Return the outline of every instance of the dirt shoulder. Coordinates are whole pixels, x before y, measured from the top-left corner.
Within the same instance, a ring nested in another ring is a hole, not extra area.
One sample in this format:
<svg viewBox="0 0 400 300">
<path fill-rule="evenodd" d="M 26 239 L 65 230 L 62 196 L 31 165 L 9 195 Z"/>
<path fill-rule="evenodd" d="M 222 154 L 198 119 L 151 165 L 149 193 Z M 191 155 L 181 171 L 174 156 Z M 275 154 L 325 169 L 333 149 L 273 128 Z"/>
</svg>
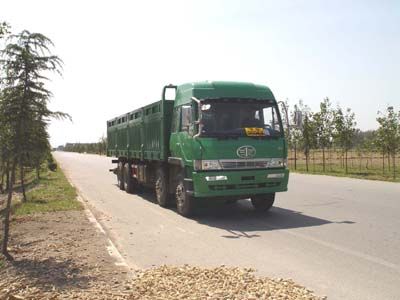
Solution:
<svg viewBox="0 0 400 300">
<path fill-rule="evenodd" d="M 27 299 L 85 299 L 89 297 L 93 299 L 117 299 L 126 296 L 126 283 L 129 278 L 129 270 L 125 267 L 115 265 L 115 261 L 109 254 L 107 250 L 108 241 L 105 235 L 98 231 L 87 219 L 84 211 L 65 211 L 17 217 L 12 221 L 12 233 L 10 243 L 10 252 L 14 258 L 14 262 L 5 262 L 0 269 L 0 299 L 15 299 L 15 295 Z"/>
</svg>

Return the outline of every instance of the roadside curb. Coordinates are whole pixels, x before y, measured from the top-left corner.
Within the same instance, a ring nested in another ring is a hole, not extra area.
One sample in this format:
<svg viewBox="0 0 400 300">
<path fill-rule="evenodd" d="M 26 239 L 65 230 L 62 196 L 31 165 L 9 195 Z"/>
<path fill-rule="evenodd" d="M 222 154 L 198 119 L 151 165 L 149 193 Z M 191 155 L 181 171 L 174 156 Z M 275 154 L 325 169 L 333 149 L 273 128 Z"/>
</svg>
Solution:
<svg viewBox="0 0 400 300">
<path fill-rule="evenodd" d="M 75 188 L 77 195 L 76 199 L 82 204 L 84 208 L 84 212 L 87 218 L 99 232 L 103 234 L 107 241 L 106 249 L 110 256 L 115 259 L 115 265 L 117 266 L 124 267 L 130 271 L 140 269 L 136 265 L 128 264 L 122 255 L 109 236 L 106 230 L 97 219 L 87 203 L 88 203 L 88 200 L 83 200 L 85 199 L 82 195 L 78 188 L 73 184 L 65 169 L 61 168 L 60 162 L 58 162 L 59 166 L 62 170 L 70 185 Z"/>
<path fill-rule="evenodd" d="M 104 228 L 103 227 L 96 218 L 92 212 L 87 206 L 81 195 L 77 192 L 78 193 L 77 200 L 83 204 L 85 208 L 84 211 L 87 218 L 94 226 L 100 232 L 106 237 L 108 245 L 107 246 L 107 250 L 110 256 L 114 258 L 116 260 L 115 265 L 129 268 L 128 264 L 120 252 L 112 241 L 108 236 Z"/>
</svg>

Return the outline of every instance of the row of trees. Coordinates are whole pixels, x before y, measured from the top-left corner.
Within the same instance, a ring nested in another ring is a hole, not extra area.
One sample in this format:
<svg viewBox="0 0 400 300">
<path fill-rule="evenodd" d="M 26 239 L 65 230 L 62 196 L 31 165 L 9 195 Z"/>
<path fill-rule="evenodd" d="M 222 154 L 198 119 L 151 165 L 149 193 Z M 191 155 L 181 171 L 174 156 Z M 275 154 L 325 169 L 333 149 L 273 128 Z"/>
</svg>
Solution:
<svg viewBox="0 0 400 300">
<path fill-rule="evenodd" d="M 17 174 L 20 182 L 22 194 L 22 201 L 26 201 L 25 188 L 25 172 L 27 168 L 36 169 L 36 176 L 40 177 L 40 166 L 45 160 L 50 158 L 50 150 L 49 137 L 47 129 L 50 118 L 70 118 L 65 113 L 49 111 L 48 104 L 53 94 L 45 87 L 51 72 L 61 74 L 62 62 L 60 58 L 52 54 L 50 49 L 53 45 L 50 39 L 39 33 L 32 33 L 26 30 L 16 34 L 11 34 L 9 25 L 5 23 L 0 23 L 0 36 L 2 48 L 0 50 L 0 162 L 1 190 L 7 192 L 6 207 L 2 212 L 4 219 L 4 230 L 1 251 L 6 257 L 10 258 L 7 249 L 9 234 L 10 209 Z"/>
<path fill-rule="evenodd" d="M 310 152 L 314 149 L 319 149 L 322 153 L 322 166 L 323 172 L 326 172 L 326 151 L 335 148 L 342 152 L 344 160 L 344 165 L 345 173 L 348 173 L 348 152 L 353 149 L 362 149 L 366 151 L 381 153 L 383 158 L 383 167 L 384 169 L 385 157 L 388 159 L 388 167 L 392 166 L 393 176 L 396 179 L 396 154 L 400 147 L 400 111 L 396 112 L 394 107 L 390 106 L 383 112 L 378 112 L 377 121 L 379 126 L 377 130 L 373 131 L 363 132 L 356 128 L 355 114 L 350 108 L 344 109 L 338 105 L 337 107 L 333 107 L 329 98 L 325 98 L 320 104 L 318 111 L 314 112 L 300 100 L 294 107 L 291 116 L 293 118 L 301 116 L 301 126 L 291 127 L 289 132 L 287 132 L 289 147 L 295 151 L 294 166 L 296 170 L 297 154 L 301 150 L 304 154 L 306 162 L 306 170 L 309 171 Z"/>
<path fill-rule="evenodd" d="M 56 149 L 58 150 L 70 152 L 85 153 L 87 153 L 104 155 L 106 154 L 107 144 L 107 140 L 104 136 L 102 137 L 101 137 L 97 143 L 68 143 L 64 145 L 66 146 L 60 146 Z"/>
</svg>

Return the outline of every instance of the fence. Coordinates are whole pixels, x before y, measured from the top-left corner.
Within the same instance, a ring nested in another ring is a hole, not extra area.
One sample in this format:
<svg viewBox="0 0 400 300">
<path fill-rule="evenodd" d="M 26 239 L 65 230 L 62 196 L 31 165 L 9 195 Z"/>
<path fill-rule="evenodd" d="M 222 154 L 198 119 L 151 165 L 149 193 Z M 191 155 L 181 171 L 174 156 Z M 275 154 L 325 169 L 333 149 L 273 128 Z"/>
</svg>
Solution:
<svg viewBox="0 0 400 300">
<path fill-rule="evenodd" d="M 393 177 L 400 178 L 400 154 L 396 155 L 395 160 L 396 170 L 393 169 L 393 159 L 385 154 L 374 152 L 358 151 L 352 150 L 347 153 L 347 170 L 349 174 L 361 176 L 368 176 L 383 177 L 388 179 Z M 346 173 L 346 156 L 341 150 L 335 149 L 329 149 L 325 150 L 325 170 L 324 172 L 323 152 L 322 149 L 310 150 L 308 165 L 308 172 L 313 173 Z M 303 151 L 295 151 L 291 149 L 288 154 L 288 164 L 290 169 L 305 172 L 307 171 L 306 157 Z"/>
</svg>

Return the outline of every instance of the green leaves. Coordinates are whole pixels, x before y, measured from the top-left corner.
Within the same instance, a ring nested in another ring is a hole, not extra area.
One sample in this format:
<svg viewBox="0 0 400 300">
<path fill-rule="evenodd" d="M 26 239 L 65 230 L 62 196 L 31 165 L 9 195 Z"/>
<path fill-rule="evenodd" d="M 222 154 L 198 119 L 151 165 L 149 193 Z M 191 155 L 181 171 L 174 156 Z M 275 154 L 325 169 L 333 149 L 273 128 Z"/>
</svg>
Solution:
<svg viewBox="0 0 400 300">
<path fill-rule="evenodd" d="M 336 110 L 333 113 L 333 129 L 332 134 L 333 138 L 336 144 L 341 147 L 344 151 L 348 151 L 352 146 L 352 142 L 356 132 L 356 128 L 355 127 L 357 123 L 355 121 L 355 114 L 348 107 L 345 112 L 338 106 Z"/>
<path fill-rule="evenodd" d="M 396 176 L 396 162 L 395 157 L 397 152 L 400 148 L 400 111 L 396 112 L 393 106 L 388 106 L 385 112 L 378 112 L 377 120 L 379 127 L 377 131 L 375 145 L 380 149 L 382 153 L 386 153 L 392 157 L 393 173 L 393 178 L 397 177 Z"/>
</svg>

